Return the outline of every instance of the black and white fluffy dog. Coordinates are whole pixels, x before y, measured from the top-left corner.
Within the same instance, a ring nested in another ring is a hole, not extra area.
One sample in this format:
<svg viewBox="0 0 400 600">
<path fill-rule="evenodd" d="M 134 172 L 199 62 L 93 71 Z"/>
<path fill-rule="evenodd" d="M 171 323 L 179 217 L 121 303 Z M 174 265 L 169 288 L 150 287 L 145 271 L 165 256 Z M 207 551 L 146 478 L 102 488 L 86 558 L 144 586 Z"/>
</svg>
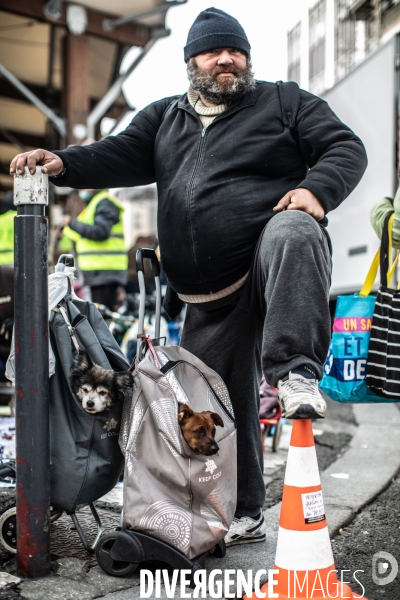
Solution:
<svg viewBox="0 0 400 600">
<path fill-rule="evenodd" d="M 76 358 L 70 377 L 71 388 L 82 403 L 82 407 L 89 413 L 98 413 L 103 411 L 112 405 L 123 400 L 125 392 L 128 387 L 133 386 L 133 375 L 129 372 L 115 372 L 110 369 L 106 369 L 92 362 L 91 358 L 85 350 L 80 350 Z"/>
</svg>

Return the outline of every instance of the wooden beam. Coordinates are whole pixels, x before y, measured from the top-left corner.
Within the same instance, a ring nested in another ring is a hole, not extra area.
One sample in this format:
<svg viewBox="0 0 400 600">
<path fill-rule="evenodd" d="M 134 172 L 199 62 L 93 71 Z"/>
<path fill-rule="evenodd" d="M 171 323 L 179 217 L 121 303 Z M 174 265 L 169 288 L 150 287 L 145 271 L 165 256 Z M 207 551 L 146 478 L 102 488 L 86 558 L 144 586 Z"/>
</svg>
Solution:
<svg viewBox="0 0 400 600">
<path fill-rule="evenodd" d="M 23 146 L 28 147 L 32 147 L 36 148 L 45 147 L 46 139 L 42 136 L 6 129 L 8 130 L 4 130 L 0 129 L 0 142 L 9 144 L 12 143 L 12 138 L 14 138 Z"/>
<path fill-rule="evenodd" d="M 120 119 L 123 114 L 128 110 L 130 110 L 127 104 L 122 105 L 124 104 L 118 103 L 120 104 L 115 104 L 104 114 L 103 118 L 107 117 L 110 118 L 116 119 Z"/>
<path fill-rule="evenodd" d="M 131 46 L 144 46 L 150 38 L 151 34 L 151 27 L 142 24 L 130 23 L 117 27 L 111 31 L 104 31 L 102 25 L 104 19 L 116 18 L 114 15 L 86 8 L 88 20 L 86 34 L 117 42 Z M 0 10 L 8 12 L 29 18 L 33 18 L 42 22 L 66 26 L 66 2 L 63 3 L 63 9 L 61 18 L 57 20 L 51 20 L 46 18 L 43 12 L 43 6 L 47 0 L 0 0 Z"/>
<path fill-rule="evenodd" d="M 9 175 L 10 175 L 10 171 L 9 164 L 4 162 L 0 161 L 0 173 L 4 175 L 4 174 Z"/>
<path fill-rule="evenodd" d="M 0 172 L 1 178 L 0 187 L 0 191 L 9 191 L 7 190 L 13 189 L 13 178 L 14 177 L 10 176 L 9 169 L 9 164 L 4 162 L 0 161 Z"/>
<path fill-rule="evenodd" d="M 75 125 L 79 124 L 86 125 L 87 118 L 89 113 L 89 50 L 88 37 L 85 35 L 75 35 L 68 33 L 63 39 L 63 107 L 67 122 L 67 145 L 71 144 L 75 144 L 79 142 L 75 137 L 73 131 Z"/>
<path fill-rule="evenodd" d="M 61 99 L 60 91 L 55 89 L 50 91 L 46 87 L 22 81 L 27 88 L 31 91 L 41 100 L 47 104 L 50 108 L 60 107 Z M 28 102 L 25 96 L 7 80 L 4 78 L 0 77 L 0 96 L 6 98 L 16 100 L 21 100 Z"/>
<path fill-rule="evenodd" d="M 26 87 L 31 90 L 34 94 L 51 108 L 61 108 L 61 95 L 60 90 L 54 89 L 50 90 L 44 86 L 37 85 L 22 81 Z M 10 99 L 28 102 L 24 95 L 18 90 L 7 80 L 1 77 L 0 78 L 0 97 Z M 115 103 L 104 116 L 114 118 L 118 118 L 127 107 L 127 103 Z M 89 101 L 91 111 L 96 106 L 100 99 L 91 97 Z"/>
</svg>

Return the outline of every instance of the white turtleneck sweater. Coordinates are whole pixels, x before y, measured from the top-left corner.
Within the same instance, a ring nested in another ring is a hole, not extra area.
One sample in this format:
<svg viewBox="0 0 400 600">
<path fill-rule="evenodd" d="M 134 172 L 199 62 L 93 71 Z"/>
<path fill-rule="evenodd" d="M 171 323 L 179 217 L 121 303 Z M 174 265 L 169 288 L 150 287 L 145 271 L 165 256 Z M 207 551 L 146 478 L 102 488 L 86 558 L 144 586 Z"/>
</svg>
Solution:
<svg viewBox="0 0 400 600">
<path fill-rule="evenodd" d="M 223 112 L 227 107 L 225 104 L 209 106 L 206 106 L 202 101 L 199 93 L 191 88 L 189 88 L 188 93 L 188 99 L 190 103 L 198 115 L 202 123 L 204 128 L 207 128 L 217 116 Z"/>
</svg>

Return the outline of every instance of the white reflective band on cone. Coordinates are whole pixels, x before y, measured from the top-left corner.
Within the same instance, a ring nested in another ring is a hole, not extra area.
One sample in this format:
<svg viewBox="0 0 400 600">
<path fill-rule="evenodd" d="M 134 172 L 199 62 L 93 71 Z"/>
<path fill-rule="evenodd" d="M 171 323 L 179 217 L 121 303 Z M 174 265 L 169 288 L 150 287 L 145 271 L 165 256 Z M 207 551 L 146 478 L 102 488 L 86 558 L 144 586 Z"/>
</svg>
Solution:
<svg viewBox="0 0 400 600">
<path fill-rule="evenodd" d="M 326 527 L 320 530 L 302 531 L 297 531 L 289 530 L 279 527 L 278 540 L 275 563 L 276 567 L 288 570 L 297 571 L 313 571 L 330 567 L 334 562 L 328 528 Z"/>
<path fill-rule="evenodd" d="M 298 487 L 308 487 L 320 485 L 320 477 L 317 460 L 315 446 L 309 447 L 304 447 L 290 446 L 288 453 L 286 470 L 284 484 L 286 485 Z"/>
</svg>

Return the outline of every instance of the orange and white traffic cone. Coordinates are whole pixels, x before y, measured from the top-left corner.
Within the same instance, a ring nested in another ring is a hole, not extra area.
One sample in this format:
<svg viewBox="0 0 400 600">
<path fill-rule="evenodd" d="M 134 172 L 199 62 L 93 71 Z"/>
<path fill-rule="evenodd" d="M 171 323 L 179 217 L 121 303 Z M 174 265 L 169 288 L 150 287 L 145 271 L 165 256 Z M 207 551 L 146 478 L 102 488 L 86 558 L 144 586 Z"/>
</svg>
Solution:
<svg viewBox="0 0 400 600">
<path fill-rule="evenodd" d="M 297 598 L 302 599 L 323 600 L 327 598 L 350 599 L 366 597 L 354 594 L 348 585 L 337 578 L 331 544 L 326 520 L 319 472 L 311 420 L 294 420 L 287 461 L 273 580 L 263 586 L 259 595 L 244 596 L 244 599 L 269 598 L 278 598 L 282 600 Z"/>
</svg>

